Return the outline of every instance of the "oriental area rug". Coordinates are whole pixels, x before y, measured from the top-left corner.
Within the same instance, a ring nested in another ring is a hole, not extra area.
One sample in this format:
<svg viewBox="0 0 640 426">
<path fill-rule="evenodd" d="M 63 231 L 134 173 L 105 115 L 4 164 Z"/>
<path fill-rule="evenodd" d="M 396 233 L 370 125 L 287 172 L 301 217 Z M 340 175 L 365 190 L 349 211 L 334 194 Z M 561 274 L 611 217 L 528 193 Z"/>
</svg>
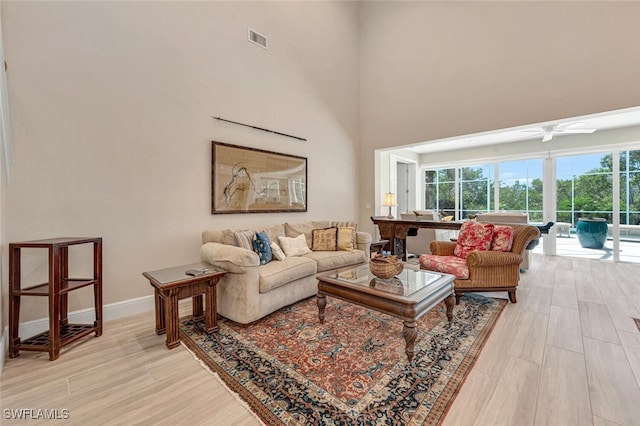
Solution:
<svg viewBox="0 0 640 426">
<path fill-rule="evenodd" d="M 320 325 L 315 296 L 284 308 L 248 326 L 242 326 L 222 318 L 219 332 L 208 335 L 200 324 L 187 317 L 180 319 L 181 342 L 203 363 L 216 373 L 228 387 L 239 396 L 266 425 L 437 425 L 442 421 L 507 302 L 468 293 L 454 309 L 454 321 L 447 322 L 444 304 L 433 309 L 419 320 L 414 360 L 408 364 L 402 332 L 403 324 L 399 319 L 329 297 L 327 301 L 325 323 Z"/>
</svg>

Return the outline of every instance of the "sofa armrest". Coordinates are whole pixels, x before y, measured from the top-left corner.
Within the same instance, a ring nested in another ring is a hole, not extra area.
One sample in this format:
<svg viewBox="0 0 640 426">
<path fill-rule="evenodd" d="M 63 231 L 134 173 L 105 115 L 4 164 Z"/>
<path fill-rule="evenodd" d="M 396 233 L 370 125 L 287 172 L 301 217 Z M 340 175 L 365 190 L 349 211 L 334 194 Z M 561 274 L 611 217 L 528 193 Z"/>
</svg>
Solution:
<svg viewBox="0 0 640 426">
<path fill-rule="evenodd" d="M 202 245 L 200 252 L 201 261 L 215 266 L 232 273 L 244 273 L 253 268 L 259 268 L 260 264 L 259 256 L 255 252 L 242 248 L 218 243 L 210 242 Z"/>
<path fill-rule="evenodd" d="M 368 260 L 370 257 L 370 248 L 372 240 L 372 236 L 368 232 L 358 231 L 356 234 L 356 239 L 357 249 L 364 251 Z"/>
<path fill-rule="evenodd" d="M 456 244 L 455 242 L 434 240 L 430 244 L 430 248 L 431 254 L 435 255 L 446 256 L 450 256 L 454 255 L 454 251 Z"/>
</svg>

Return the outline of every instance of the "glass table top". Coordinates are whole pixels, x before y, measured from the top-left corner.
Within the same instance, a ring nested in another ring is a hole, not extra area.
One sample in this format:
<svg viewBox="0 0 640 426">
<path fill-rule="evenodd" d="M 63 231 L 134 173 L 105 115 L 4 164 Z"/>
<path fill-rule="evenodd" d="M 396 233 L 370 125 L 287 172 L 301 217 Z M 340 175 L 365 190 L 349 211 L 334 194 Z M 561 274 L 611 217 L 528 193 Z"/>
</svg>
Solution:
<svg viewBox="0 0 640 426">
<path fill-rule="evenodd" d="M 341 271 L 328 275 L 330 278 L 347 283 L 375 289 L 403 296 L 408 296 L 418 291 L 430 286 L 439 286 L 438 282 L 444 275 L 429 271 L 404 268 L 402 272 L 395 277 L 387 279 L 379 278 L 372 274 L 367 264 L 347 270 Z"/>
</svg>

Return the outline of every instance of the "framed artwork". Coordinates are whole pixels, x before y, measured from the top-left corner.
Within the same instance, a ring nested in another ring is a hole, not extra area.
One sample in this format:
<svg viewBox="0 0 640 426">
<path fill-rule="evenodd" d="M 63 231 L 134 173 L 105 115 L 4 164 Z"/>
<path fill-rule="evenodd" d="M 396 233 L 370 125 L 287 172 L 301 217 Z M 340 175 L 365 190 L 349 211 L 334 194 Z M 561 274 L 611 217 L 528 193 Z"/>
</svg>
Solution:
<svg viewBox="0 0 640 426">
<path fill-rule="evenodd" d="M 212 214 L 271 212 L 307 212 L 307 158 L 213 141 L 212 146 Z"/>
</svg>

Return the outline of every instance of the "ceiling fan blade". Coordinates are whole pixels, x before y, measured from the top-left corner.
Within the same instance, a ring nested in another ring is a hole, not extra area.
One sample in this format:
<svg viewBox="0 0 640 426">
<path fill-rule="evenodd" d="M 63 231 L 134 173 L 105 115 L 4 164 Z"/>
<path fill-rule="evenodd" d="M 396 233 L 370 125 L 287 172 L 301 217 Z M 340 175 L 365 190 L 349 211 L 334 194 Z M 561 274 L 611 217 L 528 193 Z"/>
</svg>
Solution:
<svg viewBox="0 0 640 426">
<path fill-rule="evenodd" d="M 577 134 L 585 134 L 592 133 L 596 131 L 596 129 L 592 128 L 576 129 L 572 129 L 566 128 L 564 129 L 556 129 L 555 132 L 557 133 L 561 133 L 572 134 L 570 133 Z"/>
</svg>

